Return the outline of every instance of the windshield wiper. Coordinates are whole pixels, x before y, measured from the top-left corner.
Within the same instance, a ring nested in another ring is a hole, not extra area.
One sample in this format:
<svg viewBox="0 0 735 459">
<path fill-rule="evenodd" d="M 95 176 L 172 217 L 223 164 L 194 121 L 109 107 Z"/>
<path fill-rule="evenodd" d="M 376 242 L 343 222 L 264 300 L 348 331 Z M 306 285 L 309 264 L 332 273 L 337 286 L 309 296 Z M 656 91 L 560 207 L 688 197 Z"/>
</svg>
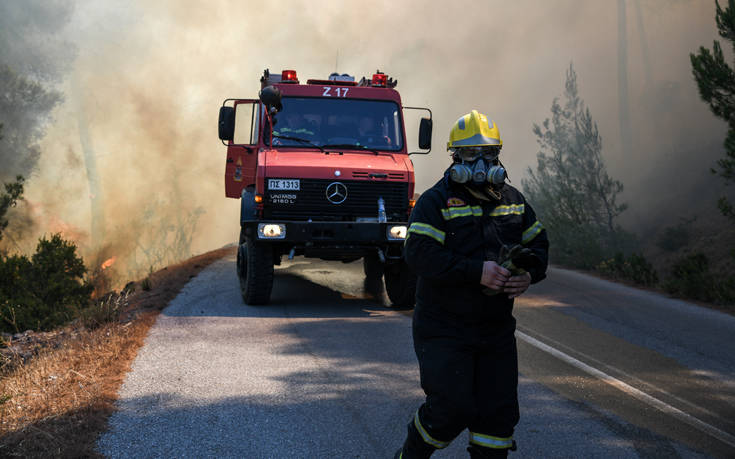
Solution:
<svg viewBox="0 0 735 459">
<path fill-rule="evenodd" d="M 300 142 L 319 149 L 322 152 L 324 152 L 324 148 L 306 139 L 301 138 L 276 134 L 273 134 L 272 137 L 275 138 Z"/>
<path fill-rule="evenodd" d="M 359 150 L 370 151 L 378 155 L 380 152 L 377 150 L 363 145 L 355 144 L 330 144 L 322 146 L 325 149 L 329 149 L 344 148 L 355 149 Z"/>
</svg>

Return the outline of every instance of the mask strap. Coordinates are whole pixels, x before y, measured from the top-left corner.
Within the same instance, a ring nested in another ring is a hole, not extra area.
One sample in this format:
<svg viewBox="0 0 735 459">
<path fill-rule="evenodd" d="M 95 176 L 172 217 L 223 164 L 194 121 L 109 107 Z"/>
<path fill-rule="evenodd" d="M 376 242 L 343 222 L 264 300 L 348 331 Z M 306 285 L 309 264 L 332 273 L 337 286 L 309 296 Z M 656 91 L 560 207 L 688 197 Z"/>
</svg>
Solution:
<svg viewBox="0 0 735 459">
<path fill-rule="evenodd" d="M 492 186 L 488 185 L 485 190 L 496 200 L 500 201 L 502 198 L 502 194 L 498 191 L 494 190 Z"/>
<path fill-rule="evenodd" d="M 509 175 L 507 171 L 508 170 L 503 164 L 498 157 L 498 163 L 505 171 L 505 175 L 508 182 L 511 182 Z"/>
</svg>

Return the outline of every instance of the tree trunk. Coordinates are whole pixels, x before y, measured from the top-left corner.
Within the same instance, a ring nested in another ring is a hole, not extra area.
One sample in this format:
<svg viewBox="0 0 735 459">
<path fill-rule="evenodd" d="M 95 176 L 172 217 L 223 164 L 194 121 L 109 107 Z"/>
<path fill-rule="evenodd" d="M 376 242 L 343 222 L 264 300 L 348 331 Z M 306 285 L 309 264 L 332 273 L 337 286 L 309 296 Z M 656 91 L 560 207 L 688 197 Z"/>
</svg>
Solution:
<svg viewBox="0 0 735 459">
<path fill-rule="evenodd" d="M 652 88 L 652 74 L 650 56 L 641 9 L 640 0 L 633 0 L 635 9 L 639 40 L 641 50 L 644 73 L 644 87 L 645 91 L 650 91 Z"/>
<path fill-rule="evenodd" d="M 624 161 L 632 159 L 632 145 L 629 102 L 627 59 L 627 32 L 626 9 L 625 0 L 618 0 L 617 6 L 618 14 L 618 83 L 620 136 L 622 155 Z"/>
<path fill-rule="evenodd" d="M 91 222 L 90 245 L 94 249 L 102 247 L 105 236 L 105 227 L 103 193 L 100 184 L 100 180 L 97 168 L 95 155 L 88 129 L 88 122 L 84 98 L 84 91 L 81 89 L 78 77 L 73 77 L 74 91 L 74 96 L 77 101 L 77 109 L 79 137 L 84 159 L 88 182 L 91 208 Z"/>
</svg>

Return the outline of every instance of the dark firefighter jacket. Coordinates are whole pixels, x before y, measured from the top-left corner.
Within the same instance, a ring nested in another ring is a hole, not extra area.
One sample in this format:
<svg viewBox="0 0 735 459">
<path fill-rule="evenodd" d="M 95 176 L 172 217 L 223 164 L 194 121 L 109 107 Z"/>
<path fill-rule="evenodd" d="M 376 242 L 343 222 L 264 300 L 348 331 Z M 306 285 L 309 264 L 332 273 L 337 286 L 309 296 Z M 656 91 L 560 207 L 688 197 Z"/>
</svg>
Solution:
<svg viewBox="0 0 735 459">
<path fill-rule="evenodd" d="M 459 324 L 505 323 L 512 320 L 512 301 L 504 292 L 490 297 L 483 293 L 485 287 L 480 284 L 483 262 L 487 260 L 497 261 L 502 245 L 512 246 L 518 244 L 528 247 L 538 256 L 540 263 L 529 271 L 533 284 L 544 279 L 548 261 L 548 241 L 546 232 L 522 194 L 512 186 L 506 184 L 500 189 L 501 201 L 477 199 L 462 185 L 453 183 L 446 172 L 440 181 L 421 195 L 411 215 L 405 249 L 405 260 L 418 276 L 416 298 L 421 314 Z"/>
</svg>

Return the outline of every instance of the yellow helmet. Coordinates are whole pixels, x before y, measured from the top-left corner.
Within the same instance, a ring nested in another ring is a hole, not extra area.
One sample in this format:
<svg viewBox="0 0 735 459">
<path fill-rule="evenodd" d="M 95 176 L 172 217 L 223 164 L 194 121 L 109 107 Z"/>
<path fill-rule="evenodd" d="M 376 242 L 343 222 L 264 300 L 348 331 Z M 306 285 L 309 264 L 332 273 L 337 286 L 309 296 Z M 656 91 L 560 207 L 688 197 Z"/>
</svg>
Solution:
<svg viewBox="0 0 735 459">
<path fill-rule="evenodd" d="M 449 141 L 447 144 L 447 149 L 475 146 L 493 146 L 502 147 L 502 142 L 497 125 L 485 115 L 480 113 L 476 110 L 472 110 L 471 113 L 465 115 L 459 118 L 455 123 L 450 132 Z"/>
</svg>

